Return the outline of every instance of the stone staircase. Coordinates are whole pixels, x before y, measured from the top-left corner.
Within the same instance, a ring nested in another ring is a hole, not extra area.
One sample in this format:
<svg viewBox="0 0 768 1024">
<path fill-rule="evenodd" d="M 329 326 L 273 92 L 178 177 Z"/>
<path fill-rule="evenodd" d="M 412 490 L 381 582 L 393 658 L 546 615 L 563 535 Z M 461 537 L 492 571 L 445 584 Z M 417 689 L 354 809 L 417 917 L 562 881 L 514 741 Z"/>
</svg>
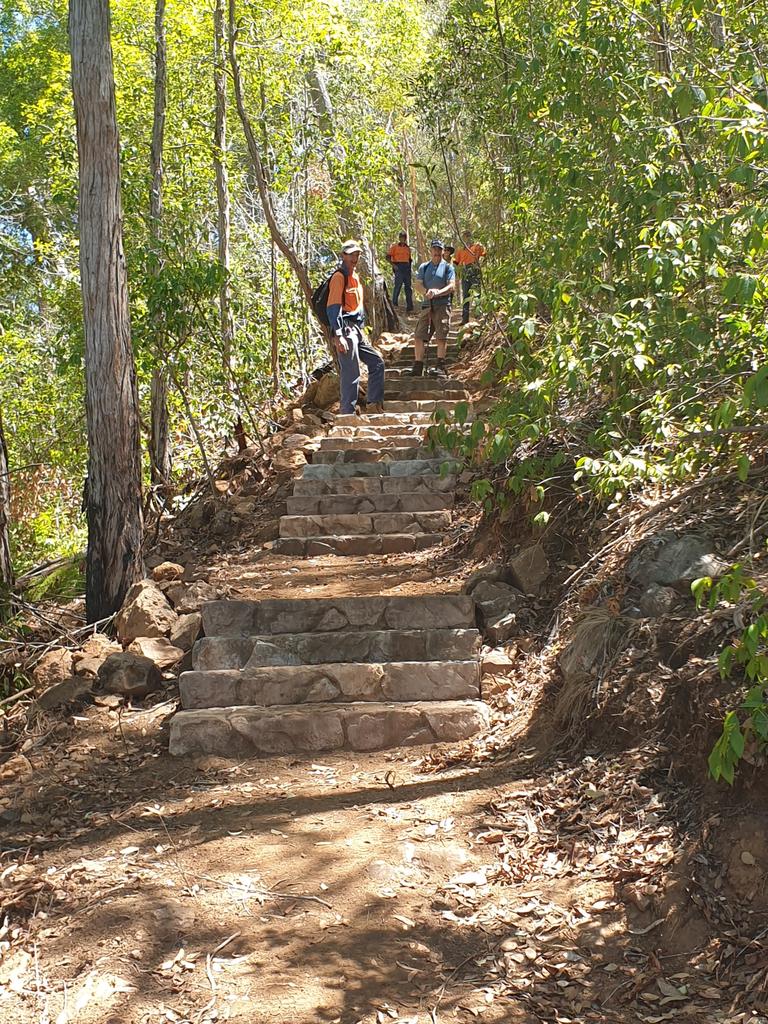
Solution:
<svg viewBox="0 0 768 1024">
<path fill-rule="evenodd" d="M 453 410 L 459 402 L 468 403 L 468 394 L 461 380 L 430 377 L 414 378 L 403 373 L 412 364 L 413 346 L 401 350 L 392 367 L 388 360 L 385 384 L 385 413 L 371 416 L 338 415 L 327 436 L 322 439 L 312 461 L 296 480 L 272 550 L 279 554 L 304 557 L 332 554 L 351 556 L 406 553 L 441 543 L 451 520 L 456 466 L 445 453 L 437 452 L 426 444 L 425 434 L 433 413 L 439 408 Z"/>
<path fill-rule="evenodd" d="M 398 746 L 453 741 L 470 737 L 488 724 L 488 710 L 480 699 L 479 637 L 473 599 L 464 595 L 424 593 L 413 596 L 374 596 L 210 602 L 203 607 L 203 636 L 193 648 L 193 669 L 180 677 L 181 709 L 170 722 L 170 750 L 173 755 L 210 754 L 240 758 L 262 755 L 340 750 L 369 751 Z M 456 482 L 455 467 L 423 444 L 431 413 L 438 403 L 452 406 L 468 397 L 459 381 L 416 380 L 395 372 L 412 362 L 407 352 L 388 372 L 385 413 L 371 416 L 338 416 L 313 461 L 296 479 L 273 553 L 303 557 L 329 555 L 364 556 L 415 551 L 441 542 L 450 520 Z"/>
</svg>

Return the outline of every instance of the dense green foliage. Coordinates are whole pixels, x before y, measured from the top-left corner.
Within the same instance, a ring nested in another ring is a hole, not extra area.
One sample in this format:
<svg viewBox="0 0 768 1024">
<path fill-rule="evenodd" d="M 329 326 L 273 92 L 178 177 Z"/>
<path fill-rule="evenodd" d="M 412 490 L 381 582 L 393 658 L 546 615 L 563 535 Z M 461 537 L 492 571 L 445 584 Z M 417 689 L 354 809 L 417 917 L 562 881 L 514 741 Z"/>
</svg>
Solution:
<svg viewBox="0 0 768 1024">
<path fill-rule="evenodd" d="M 750 440 L 744 429 L 760 424 L 768 399 L 765 368 L 768 229 L 768 102 L 763 4 L 696 0 L 631 0 L 617 4 L 599 0 L 496 0 L 492 3 L 454 0 L 441 30 L 437 145 L 444 152 L 444 183 L 454 186 L 452 207 L 466 209 L 492 246 L 486 303 L 503 313 L 509 341 L 497 353 L 498 369 L 509 386 L 497 408 L 460 446 L 503 466 L 523 441 L 534 442 L 554 431 L 565 434 L 577 464 L 576 484 L 606 501 L 620 501 L 635 485 L 686 476 L 724 460 L 748 472 Z M 557 467 L 534 456 L 517 460 L 498 497 L 544 482 Z M 457 153 L 474 154 L 463 169 Z"/>
</svg>

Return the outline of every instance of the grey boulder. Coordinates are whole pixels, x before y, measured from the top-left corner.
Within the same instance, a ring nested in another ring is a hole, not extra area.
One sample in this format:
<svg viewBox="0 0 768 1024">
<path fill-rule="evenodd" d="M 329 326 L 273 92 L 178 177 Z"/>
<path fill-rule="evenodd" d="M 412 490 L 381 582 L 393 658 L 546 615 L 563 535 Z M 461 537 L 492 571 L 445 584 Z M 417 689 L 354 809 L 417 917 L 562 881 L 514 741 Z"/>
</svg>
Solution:
<svg viewBox="0 0 768 1024">
<path fill-rule="evenodd" d="M 162 679 L 159 669 L 151 659 L 130 651 L 111 655 L 103 664 L 99 670 L 98 679 L 105 691 L 129 697 L 141 698 L 161 687 Z"/>
</svg>

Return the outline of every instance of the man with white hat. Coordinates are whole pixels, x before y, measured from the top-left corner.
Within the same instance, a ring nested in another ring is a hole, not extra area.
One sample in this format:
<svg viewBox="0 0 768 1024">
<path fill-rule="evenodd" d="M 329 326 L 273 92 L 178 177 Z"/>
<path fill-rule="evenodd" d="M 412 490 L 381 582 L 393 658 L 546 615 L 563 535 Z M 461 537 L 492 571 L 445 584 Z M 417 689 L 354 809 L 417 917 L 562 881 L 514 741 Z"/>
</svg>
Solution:
<svg viewBox="0 0 768 1024">
<path fill-rule="evenodd" d="M 441 240 L 436 239 L 431 242 L 431 259 L 420 266 L 417 275 L 417 287 L 425 296 L 414 334 L 415 361 L 411 372 L 412 376 L 422 376 L 424 371 L 424 359 L 425 345 L 429 339 L 431 326 L 437 347 L 437 375 L 443 378 L 447 377 L 445 362 L 450 321 L 451 298 L 455 290 L 456 276 L 454 267 L 443 259 L 444 244 Z"/>
<path fill-rule="evenodd" d="M 340 374 L 340 414 L 353 414 L 357 404 L 360 379 L 360 362 L 364 362 L 368 369 L 368 383 L 366 413 L 383 413 L 383 400 L 385 365 L 381 356 L 365 339 L 362 331 L 365 319 L 362 285 L 356 271 L 361 252 L 361 246 L 353 240 L 347 240 L 341 247 L 341 264 L 331 277 L 328 288 L 327 315 L 331 336 L 337 350 Z"/>
</svg>

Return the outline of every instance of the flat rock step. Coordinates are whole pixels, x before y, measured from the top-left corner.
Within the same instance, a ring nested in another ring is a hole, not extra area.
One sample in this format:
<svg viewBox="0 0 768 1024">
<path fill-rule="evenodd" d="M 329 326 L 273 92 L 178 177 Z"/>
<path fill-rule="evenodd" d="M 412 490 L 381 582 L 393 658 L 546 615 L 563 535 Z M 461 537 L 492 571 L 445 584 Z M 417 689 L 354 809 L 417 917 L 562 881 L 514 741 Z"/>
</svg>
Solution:
<svg viewBox="0 0 768 1024">
<path fill-rule="evenodd" d="M 327 479 L 305 479 L 295 480 L 293 486 L 293 498 L 288 498 L 288 511 L 301 514 L 289 504 L 295 499 L 306 497 L 329 496 L 364 495 L 372 497 L 389 495 L 430 494 L 446 496 L 455 490 L 457 481 L 455 475 L 440 476 L 437 472 L 428 475 L 410 476 L 354 476 L 345 478 L 331 477 Z"/>
<path fill-rule="evenodd" d="M 394 437 L 408 438 L 412 437 L 423 438 L 430 421 L 426 421 L 422 424 L 399 423 L 371 426 L 364 423 L 357 425 L 336 425 L 332 427 L 327 436 L 331 438 L 369 438 L 377 440 L 381 438 Z"/>
<path fill-rule="evenodd" d="M 407 553 L 421 550 L 441 544 L 444 538 L 444 533 L 401 534 L 394 533 L 381 535 L 331 535 L 302 538 L 294 537 L 286 537 L 270 542 L 270 548 L 276 554 L 299 557 L 318 557 L 327 555 L 358 556 Z"/>
<path fill-rule="evenodd" d="M 328 436 L 321 439 L 319 451 L 325 451 L 363 450 L 367 449 L 386 450 L 407 447 L 424 447 L 424 431 L 420 433 L 392 435 L 387 436 L 351 437 Z"/>
<path fill-rule="evenodd" d="M 328 480 L 355 477 L 369 477 L 382 476 L 397 477 L 422 476 L 433 473 L 439 475 L 458 472 L 462 465 L 454 458 L 435 458 L 432 452 L 432 457 L 428 459 L 392 460 L 383 460 L 379 462 L 348 464 L 342 462 L 326 464 L 316 463 L 302 467 L 300 476 L 295 480 L 294 485 L 300 482 L 315 480 Z"/>
<path fill-rule="evenodd" d="M 237 669 L 281 665 L 311 665 L 345 663 L 467 661 L 477 657 L 480 633 L 474 628 L 425 628 L 403 629 L 390 628 L 381 630 L 373 629 L 332 632 L 280 633 L 258 636 L 206 636 L 197 641 L 193 650 L 193 670 L 198 671 Z"/>
<path fill-rule="evenodd" d="M 182 708 L 186 709 L 251 705 L 263 706 L 348 701 L 427 701 L 478 698 L 480 694 L 480 668 L 477 660 L 452 662 L 402 662 L 351 664 L 340 663 L 311 666 L 274 666 L 241 670 L 224 670 L 205 672 L 184 672 L 179 682 Z"/>
<path fill-rule="evenodd" d="M 385 408 L 386 412 L 393 413 L 416 413 L 420 412 L 432 414 L 438 409 L 444 409 L 447 411 L 453 411 L 459 403 L 455 400 L 451 399 L 430 400 L 414 399 L 406 401 L 393 400 L 386 403 Z M 469 411 L 473 410 L 470 402 L 469 404 Z"/>
<path fill-rule="evenodd" d="M 170 723 L 170 751 L 173 756 L 214 755 L 232 758 L 338 750 L 367 751 L 394 747 L 457 741 L 471 737 L 487 726 L 490 718 L 488 708 L 478 700 L 397 704 L 356 702 L 306 706 L 246 707 L 188 710 L 177 713 Z"/>
<path fill-rule="evenodd" d="M 359 630 L 368 631 L 471 628 L 475 627 L 475 605 L 471 596 L 450 593 L 407 596 L 358 596 L 354 597 L 245 600 L 224 599 L 208 602 L 202 607 L 202 624 L 205 637 L 261 637 L 268 634 L 341 633 Z"/>
<path fill-rule="evenodd" d="M 386 412 L 373 414 L 337 414 L 334 419 L 334 426 L 349 426 L 370 427 L 374 429 L 385 426 L 396 426 L 400 425 L 419 426 L 429 425 L 431 418 L 431 412 L 410 412 L 400 413 Z"/>
<path fill-rule="evenodd" d="M 431 492 L 426 490 L 422 492 L 404 491 L 397 493 L 341 494 L 292 496 L 287 499 L 287 511 L 290 516 L 318 516 L 383 512 L 419 512 L 438 511 L 451 508 L 454 500 L 453 492 Z"/>
<path fill-rule="evenodd" d="M 455 388 L 442 387 L 438 388 L 409 386 L 408 388 L 402 387 L 395 382 L 384 388 L 385 409 L 391 401 L 423 401 L 435 399 L 441 399 L 459 402 L 468 400 L 468 393 L 465 387 Z"/>
<path fill-rule="evenodd" d="M 376 463 L 389 458 L 393 461 L 434 460 L 440 454 L 447 458 L 447 453 L 436 453 L 433 449 L 416 444 L 408 446 L 401 446 L 382 449 L 370 446 L 376 442 L 366 442 L 366 447 L 341 450 L 319 450 L 312 453 L 313 465 L 323 464 L 336 466 L 347 463 Z"/>
<path fill-rule="evenodd" d="M 413 390 L 425 390 L 438 392 L 449 389 L 466 391 L 466 385 L 461 380 L 454 378 L 441 378 L 427 374 L 420 377 L 398 374 L 393 377 L 392 384 L 403 393 Z M 385 389 L 387 385 L 387 380 L 385 376 Z"/>
<path fill-rule="evenodd" d="M 311 538 L 335 536 L 381 535 L 394 534 L 422 534 L 437 533 L 450 528 L 451 512 L 446 510 L 423 512 L 388 512 L 368 514 L 360 513 L 348 513 L 324 515 L 289 515 L 279 518 L 279 532 L 281 538 Z"/>
</svg>

